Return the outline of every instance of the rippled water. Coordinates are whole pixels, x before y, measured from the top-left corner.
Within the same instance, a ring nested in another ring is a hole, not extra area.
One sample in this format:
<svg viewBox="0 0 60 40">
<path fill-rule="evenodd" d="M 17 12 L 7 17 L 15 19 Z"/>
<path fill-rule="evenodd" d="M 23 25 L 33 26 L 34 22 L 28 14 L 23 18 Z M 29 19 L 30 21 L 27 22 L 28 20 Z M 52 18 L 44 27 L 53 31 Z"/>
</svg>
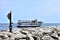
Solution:
<svg viewBox="0 0 60 40">
<path fill-rule="evenodd" d="M 42 24 L 43 27 L 48 26 L 46 27 L 51 26 L 60 26 L 60 23 L 46 23 Z M 4 29 L 8 29 L 9 28 L 9 24 L 7 23 L 0 23 L 0 30 Z M 15 24 L 12 24 L 13 28 L 17 28 L 17 23 L 13 23 Z"/>
</svg>

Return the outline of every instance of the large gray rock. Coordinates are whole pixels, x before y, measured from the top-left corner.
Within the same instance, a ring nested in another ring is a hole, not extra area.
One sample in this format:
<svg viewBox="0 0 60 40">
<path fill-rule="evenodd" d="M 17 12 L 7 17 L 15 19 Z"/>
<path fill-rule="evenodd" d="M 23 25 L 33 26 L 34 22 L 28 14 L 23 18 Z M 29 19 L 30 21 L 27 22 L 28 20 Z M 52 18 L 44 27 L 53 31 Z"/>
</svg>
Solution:
<svg viewBox="0 0 60 40">
<path fill-rule="evenodd" d="M 42 39 L 43 40 L 55 40 L 49 35 L 47 34 L 43 36 Z"/>
</svg>

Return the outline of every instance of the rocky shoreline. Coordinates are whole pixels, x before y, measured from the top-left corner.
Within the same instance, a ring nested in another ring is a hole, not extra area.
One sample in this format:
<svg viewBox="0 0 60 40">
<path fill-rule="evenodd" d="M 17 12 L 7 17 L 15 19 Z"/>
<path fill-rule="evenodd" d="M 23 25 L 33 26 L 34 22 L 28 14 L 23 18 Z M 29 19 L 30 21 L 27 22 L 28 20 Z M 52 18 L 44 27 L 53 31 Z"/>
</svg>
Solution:
<svg viewBox="0 0 60 40">
<path fill-rule="evenodd" d="M 14 32 L 10 33 L 9 30 L 0 30 L 0 40 L 60 40 L 60 27 L 59 26 L 57 27 L 58 26 L 55 26 L 51 27 L 41 27 L 29 28 L 13 28 L 12 32 L 13 31 Z"/>
</svg>

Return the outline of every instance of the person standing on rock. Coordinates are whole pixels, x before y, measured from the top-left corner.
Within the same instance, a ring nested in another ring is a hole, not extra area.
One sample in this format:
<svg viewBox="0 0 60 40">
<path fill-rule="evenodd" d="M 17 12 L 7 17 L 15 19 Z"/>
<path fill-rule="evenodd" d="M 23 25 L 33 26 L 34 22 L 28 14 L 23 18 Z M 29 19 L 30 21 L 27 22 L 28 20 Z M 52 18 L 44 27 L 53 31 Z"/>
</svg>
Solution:
<svg viewBox="0 0 60 40">
<path fill-rule="evenodd" d="M 8 12 L 7 18 L 8 18 L 10 22 L 9 27 L 9 32 L 12 32 L 12 21 L 11 23 L 12 19 L 11 16 L 12 18 L 11 13 L 12 15 L 11 10 L 9 14 Z"/>
</svg>

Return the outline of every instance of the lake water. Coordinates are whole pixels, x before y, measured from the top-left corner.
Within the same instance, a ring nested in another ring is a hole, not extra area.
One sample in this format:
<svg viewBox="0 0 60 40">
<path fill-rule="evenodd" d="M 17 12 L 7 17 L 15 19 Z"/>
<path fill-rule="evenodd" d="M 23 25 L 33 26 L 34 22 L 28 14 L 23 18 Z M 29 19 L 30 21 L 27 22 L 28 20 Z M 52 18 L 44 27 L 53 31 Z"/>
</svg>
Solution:
<svg viewBox="0 0 60 40">
<path fill-rule="evenodd" d="M 60 23 L 46 23 L 42 24 L 43 27 L 47 26 L 45 27 L 52 26 L 60 26 Z M 7 23 L 0 23 L 0 30 L 4 29 L 2 30 L 7 29 L 9 28 L 9 24 Z M 15 24 L 12 24 L 13 28 L 17 28 L 17 23 L 13 23 Z"/>
</svg>

